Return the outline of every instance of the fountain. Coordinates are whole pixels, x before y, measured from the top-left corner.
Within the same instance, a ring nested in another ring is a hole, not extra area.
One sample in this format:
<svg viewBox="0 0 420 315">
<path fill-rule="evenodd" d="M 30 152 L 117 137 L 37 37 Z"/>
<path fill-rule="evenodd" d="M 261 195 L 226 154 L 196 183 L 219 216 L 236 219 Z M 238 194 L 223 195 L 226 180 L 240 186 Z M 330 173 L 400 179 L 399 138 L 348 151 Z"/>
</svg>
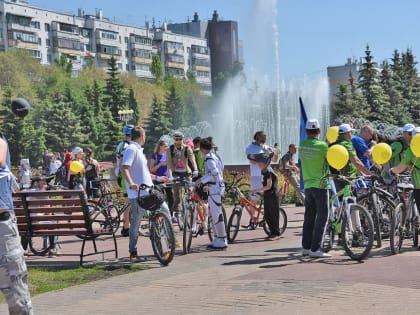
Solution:
<svg viewBox="0 0 420 315">
<path fill-rule="evenodd" d="M 299 105 L 299 96 L 303 99 L 308 118 L 317 118 L 325 130 L 329 120 L 329 88 L 326 74 L 308 76 L 286 81 L 280 80 L 279 53 L 279 38 L 277 22 L 277 0 L 256 0 L 245 42 L 246 64 L 248 68 L 246 72 L 247 78 L 246 83 L 241 76 L 234 77 L 227 83 L 211 121 L 213 128 L 213 136 L 227 164 L 246 164 L 245 149 L 252 140 L 254 133 L 258 130 L 264 130 L 268 135 L 267 144 L 272 145 L 278 142 L 283 154 L 287 151 L 289 143 L 299 143 L 300 110 Z M 258 74 L 259 69 L 274 69 L 274 84 L 267 73 Z M 271 40 L 269 36 L 264 36 L 260 34 L 272 34 Z M 266 52 L 272 52 L 272 57 L 268 56 Z"/>
</svg>

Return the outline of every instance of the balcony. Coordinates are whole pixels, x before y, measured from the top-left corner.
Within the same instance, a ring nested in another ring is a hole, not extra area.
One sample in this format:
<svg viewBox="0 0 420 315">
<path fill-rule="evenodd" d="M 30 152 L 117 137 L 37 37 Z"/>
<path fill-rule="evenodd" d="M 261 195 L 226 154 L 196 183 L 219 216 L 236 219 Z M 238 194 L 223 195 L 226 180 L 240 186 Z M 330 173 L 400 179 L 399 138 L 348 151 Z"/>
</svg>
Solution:
<svg viewBox="0 0 420 315">
<path fill-rule="evenodd" d="M 55 47 L 54 46 L 54 51 L 60 53 L 72 56 L 81 56 L 82 52 L 79 50 L 69 48 Z"/>
<path fill-rule="evenodd" d="M 81 36 L 77 33 L 73 33 L 64 31 L 57 30 L 53 30 L 52 34 L 53 38 L 63 38 L 71 40 L 75 40 L 80 41 Z"/>
<path fill-rule="evenodd" d="M 150 58 L 137 57 L 133 56 L 132 59 L 133 62 L 137 64 L 150 64 L 152 63 L 152 59 Z"/>
<path fill-rule="evenodd" d="M 204 71 L 209 72 L 210 70 L 210 66 L 197 65 L 193 65 L 192 67 L 194 71 Z"/>
<path fill-rule="evenodd" d="M 184 63 L 168 62 L 167 63 L 166 61 L 165 66 L 169 68 L 184 69 Z"/>
<path fill-rule="evenodd" d="M 35 50 L 39 49 L 39 45 L 38 43 L 19 41 L 21 40 L 15 40 L 11 39 L 13 40 L 9 40 L 9 45 L 10 47 L 14 47 L 22 49 Z"/>
<path fill-rule="evenodd" d="M 26 32 L 35 33 L 39 31 L 37 28 L 30 26 L 26 26 L 16 23 L 8 23 L 7 25 L 7 29 L 10 30 L 17 30 Z"/>
<path fill-rule="evenodd" d="M 134 70 L 134 72 L 136 76 L 136 77 L 141 78 L 152 79 L 153 77 L 153 76 L 150 71 L 144 70 Z"/>
<path fill-rule="evenodd" d="M 110 60 L 114 55 L 114 59 L 115 57 L 117 60 L 120 55 L 104 53 L 102 52 L 97 52 L 96 55 L 97 58 L 99 59 Z"/>
</svg>

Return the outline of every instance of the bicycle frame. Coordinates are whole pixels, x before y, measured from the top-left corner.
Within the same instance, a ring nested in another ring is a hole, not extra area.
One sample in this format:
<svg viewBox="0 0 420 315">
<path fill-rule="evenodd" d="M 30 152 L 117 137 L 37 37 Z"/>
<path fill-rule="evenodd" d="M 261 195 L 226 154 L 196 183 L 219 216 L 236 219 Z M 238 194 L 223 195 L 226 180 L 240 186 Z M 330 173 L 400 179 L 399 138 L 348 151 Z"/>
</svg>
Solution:
<svg viewBox="0 0 420 315">
<path fill-rule="evenodd" d="M 263 218 L 261 221 L 259 217 L 265 215 L 261 206 L 262 200 L 259 201 L 260 205 L 259 207 L 254 203 L 247 199 L 238 187 L 233 187 L 235 190 L 235 206 L 240 205 L 244 208 L 245 208 L 251 219 L 254 224 L 259 224 L 263 222 Z M 256 217 L 255 213 L 257 213 Z"/>
</svg>

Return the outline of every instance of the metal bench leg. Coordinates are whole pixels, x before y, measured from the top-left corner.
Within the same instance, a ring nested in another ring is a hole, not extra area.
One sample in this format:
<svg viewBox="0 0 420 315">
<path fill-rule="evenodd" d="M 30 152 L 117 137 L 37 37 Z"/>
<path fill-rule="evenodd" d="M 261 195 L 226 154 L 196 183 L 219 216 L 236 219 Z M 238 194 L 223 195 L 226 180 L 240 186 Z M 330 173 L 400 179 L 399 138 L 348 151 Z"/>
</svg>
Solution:
<svg viewBox="0 0 420 315">
<path fill-rule="evenodd" d="M 84 237 L 82 244 L 82 246 L 80 256 L 80 266 L 83 266 L 83 263 L 84 251 L 86 239 Z"/>
<path fill-rule="evenodd" d="M 92 240 L 94 248 L 95 253 L 98 253 L 96 243 L 95 238 L 92 238 Z"/>
<path fill-rule="evenodd" d="M 118 257 L 118 255 L 117 242 L 116 237 L 114 232 L 112 235 L 113 236 L 115 251 L 115 259 L 119 258 Z"/>
</svg>

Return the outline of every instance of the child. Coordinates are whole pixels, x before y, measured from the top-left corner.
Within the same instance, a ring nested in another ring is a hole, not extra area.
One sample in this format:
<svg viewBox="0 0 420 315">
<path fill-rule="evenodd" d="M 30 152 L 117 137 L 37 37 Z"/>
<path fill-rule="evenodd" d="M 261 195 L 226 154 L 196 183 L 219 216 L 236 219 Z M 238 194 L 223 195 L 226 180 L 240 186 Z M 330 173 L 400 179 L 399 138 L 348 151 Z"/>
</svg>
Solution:
<svg viewBox="0 0 420 315">
<path fill-rule="evenodd" d="M 278 184 L 278 180 L 276 175 L 270 165 L 271 160 L 273 153 L 261 153 L 255 155 L 255 159 L 258 165 L 261 170 L 263 187 L 257 189 L 251 190 L 251 193 L 263 192 L 264 196 L 264 217 L 269 227 L 271 233 L 268 237 L 269 240 L 276 240 L 280 238 L 279 215 L 279 205 Z"/>
</svg>

